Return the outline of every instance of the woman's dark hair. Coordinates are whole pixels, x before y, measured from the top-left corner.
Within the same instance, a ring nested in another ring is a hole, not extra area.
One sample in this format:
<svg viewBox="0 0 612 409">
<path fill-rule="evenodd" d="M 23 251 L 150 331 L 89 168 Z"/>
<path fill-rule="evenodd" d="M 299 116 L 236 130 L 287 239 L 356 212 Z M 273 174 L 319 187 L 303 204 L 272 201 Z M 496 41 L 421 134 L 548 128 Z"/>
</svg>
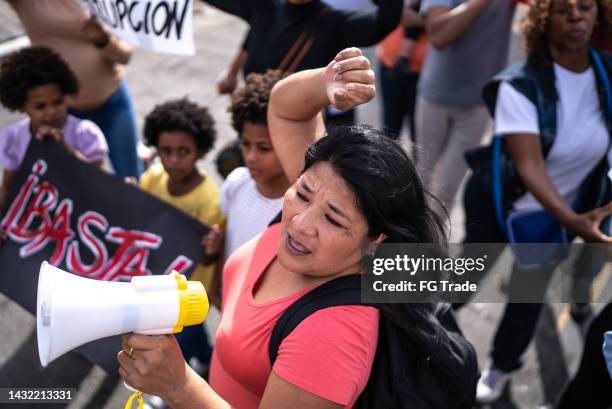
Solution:
<svg viewBox="0 0 612 409">
<path fill-rule="evenodd" d="M 186 98 L 171 100 L 155 106 L 153 110 L 146 116 L 144 128 L 144 137 L 147 144 L 151 146 L 157 146 L 159 141 L 159 135 L 163 132 L 170 132 L 181 131 L 190 134 L 194 139 L 198 148 L 206 152 L 210 150 L 214 144 L 216 137 L 216 132 L 214 126 L 214 121 L 206 107 L 200 106 Z"/>
<path fill-rule="evenodd" d="M 244 123 L 248 121 L 254 124 L 259 125 L 267 126 L 267 110 L 271 91 L 274 85 L 281 79 L 287 75 L 279 70 L 268 70 L 265 74 L 253 73 L 248 75 L 245 80 L 245 84 L 233 93 L 231 100 L 231 104 L 228 110 L 231 114 L 232 126 L 239 134 L 242 134 Z"/>
<path fill-rule="evenodd" d="M 356 198 L 358 205 L 368 224 L 370 237 L 377 237 L 381 232 L 388 236 L 384 243 L 434 243 L 433 248 L 444 248 L 443 227 L 440 219 L 428 205 L 428 198 L 433 198 L 424 188 L 412 162 L 397 143 L 381 132 L 369 126 L 360 126 L 329 128 L 327 136 L 312 144 L 305 154 L 305 170 L 320 162 L 328 162 L 350 187 Z M 422 339 L 424 329 L 429 330 L 439 328 L 439 323 L 434 315 L 434 304 L 424 300 L 418 303 L 380 303 L 376 305 L 386 319 L 398 324 L 412 333 L 413 339 Z M 450 345 L 450 341 L 443 341 L 444 337 L 449 337 L 444 330 L 438 333 L 445 345 Z M 437 293 L 430 293 L 425 299 L 437 302 Z"/>
<path fill-rule="evenodd" d="M 48 47 L 37 46 L 28 47 L 13 53 L 2 59 L 0 66 L 0 102 L 8 109 L 12 111 L 22 109 L 26 102 L 28 91 L 37 87 L 52 84 L 57 85 L 63 95 L 76 95 L 79 89 L 79 84 L 75 75 L 64 60 Z"/>
<path fill-rule="evenodd" d="M 441 243 L 443 228 L 440 219 L 428 205 L 428 194 L 424 188 L 412 162 L 400 147 L 381 132 L 369 126 L 360 125 L 334 128 L 329 130 L 327 136 L 312 144 L 306 153 L 304 172 L 318 162 L 328 162 L 350 187 L 355 195 L 358 206 L 368 222 L 370 237 L 375 237 L 382 233 L 388 236 L 386 243 Z"/>
</svg>

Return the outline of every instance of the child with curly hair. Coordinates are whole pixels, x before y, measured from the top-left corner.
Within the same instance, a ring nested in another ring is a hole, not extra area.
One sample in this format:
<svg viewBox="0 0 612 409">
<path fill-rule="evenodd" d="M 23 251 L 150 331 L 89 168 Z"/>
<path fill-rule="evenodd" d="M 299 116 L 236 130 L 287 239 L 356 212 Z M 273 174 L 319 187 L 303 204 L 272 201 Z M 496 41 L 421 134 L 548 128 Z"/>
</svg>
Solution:
<svg viewBox="0 0 612 409">
<path fill-rule="evenodd" d="M 252 74 L 248 75 L 243 86 L 232 95 L 230 110 L 233 128 L 239 133 L 241 151 L 246 166 L 235 169 L 227 178 L 222 187 L 221 198 L 221 208 L 228 217 L 225 245 L 225 253 L 226 257 L 243 244 L 261 232 L 281 209 L 283 196 L 290 184 L 285 175 L 270 139 L 267 121 L 267 112 L 270 93 L 273 87 L 284 75 L 280 70 L 269 70 L 264 74 Z"/>
<path fill-rule="evenodd" d="M 209 234 L 203 237 L 204 258 L 189 279 L 202 281 L 209 293 L 216 269 L 215 263 L 218 258 L 222 229 L 225 223 L 225 217 L 219 207 L 219 189 L 211 178 L 197 167 L 196 162 L 203 157 L 213 146 L 216 136 L 214 122 L 207 109 L 184 98 L 168 101 L 157 106 L 145 117 L 144 134 L 146 144 L 156 147 L 161 162 L 150 167 L 140 178 L 140 188 L 177 207 L 212 228 Z M 187 327 L 178 337 L 185 359 L 196 358 L 206 366 L 210 359 L 211 349 L 208 343 L 204 326 Z"/>
<path fill-rule="evenodd" d="M 11 111 L 20 111 L 28 117 L 9 126 L 0 131 L 0 160 L 4 167 L 4 175 L 0 193 L 0 209 L 4 205 L 16 174 L 24 158 L 32 136 L 40 140 L 48 139 L 59 143 L 78 158 L 100 167 L 108 152 L 108 147 L 102 132 L 94 123 L 88 120 L 82 120 L 68 114 L 67 98 L 76 95 L 79 89 L 79 84 L 74 74 L 63 60 L 53 51 L 45 47 L 29 47 L 11 54 L 2 60 L 0 67 L 0 102 Z"/>
<path fill-rule="evenodd" d="M 290 184 L 284 173 L 270 139 L 267 121 L 267 112 L 269 99 L 272 88 L 284 75 L 280 70 L 269 70 L 264 74 L 248 74 L 244 85 L 233 94 L 229 110 L 234 128 L 239 134 L 241 151 L 246 166 L 237 168 L 229 174 L 222 187 L 220 204 L 222 210 L 227 216 L 227 225 L 224 249 L 225 259 L 239 247 L 263 231 L 271 220 L 278 214 L 282 207 L 283 196 Z"/>
</svg>

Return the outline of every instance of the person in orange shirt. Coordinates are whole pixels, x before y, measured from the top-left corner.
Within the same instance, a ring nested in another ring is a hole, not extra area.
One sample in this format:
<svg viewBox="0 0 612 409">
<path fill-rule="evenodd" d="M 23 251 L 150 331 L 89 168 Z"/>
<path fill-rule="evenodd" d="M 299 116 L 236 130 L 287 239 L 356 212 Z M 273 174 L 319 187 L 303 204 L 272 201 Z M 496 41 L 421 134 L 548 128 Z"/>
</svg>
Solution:
<svg viewBox="0 0 612 409">
<path fill-rule="evenodd" d="M 415 123 L 414 118 L 418 79 L 427 50 L 427 39 L 424 29 L 424 21 L 418 13 L 420 5 L 420 0 L 411 0 L 409 5 L 405 5 L 400 25 L 380 43 L 377 49 L 377 57 L 379 61 L 379 74 L 381 85 L 383 108 L 383 120 L 386 132 L 393 138 L 399 137 L 405 118 L 409 123 L 411 141 L 415 142 Z"/>
</svg>

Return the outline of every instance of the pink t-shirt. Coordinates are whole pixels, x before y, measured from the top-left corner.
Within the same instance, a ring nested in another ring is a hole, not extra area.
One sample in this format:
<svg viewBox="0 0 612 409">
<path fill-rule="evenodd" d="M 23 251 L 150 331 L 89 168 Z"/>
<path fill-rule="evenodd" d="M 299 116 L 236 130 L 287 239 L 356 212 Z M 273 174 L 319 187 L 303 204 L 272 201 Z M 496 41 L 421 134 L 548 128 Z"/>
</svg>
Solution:
<svg viewBox="0 0 612 409">
<path fill-rule="evenodd" d="M 360 306 L 348 306 L 332 307 L 316 312 L 300 324 L 281 344 L 274 367 L 269 366 L 268 346 L 273 328 L 284 311 L 295 301 L 309 290 L 267 302 L 256 302 L 253 297 L 253 289 L 261 275 L 276 256 L 280 233 L 280 224 L 269 228 L 262 234 L 238 249 L 227 261 L 223 274 L 223 310 L 210 369 L 210 386 L 236 409 L 257 408 L 263 395 L 271 370 L 287 382 L 316 395 L 351 408 L 366 384 L 371 370 L 378 339 L 378 310 L 372 307 Z"/>
<path fill-rule="evenodd" d="M 68 115 L 63 131 L 65 141 L 68 145 L 81 153 L 90 162 L 95 162 L 103 160 L 108 152 L 108 146 L 103 134 L 99 127 L 94 123 L 88 120 L 82 120 L 73 116 Z M 24 158 L 32 136 L 30 130 L 30 119 L 26 118 L 9 126 L 0 131 L 0 161 L 7 170 L 17 170 Z"/>
</svg>

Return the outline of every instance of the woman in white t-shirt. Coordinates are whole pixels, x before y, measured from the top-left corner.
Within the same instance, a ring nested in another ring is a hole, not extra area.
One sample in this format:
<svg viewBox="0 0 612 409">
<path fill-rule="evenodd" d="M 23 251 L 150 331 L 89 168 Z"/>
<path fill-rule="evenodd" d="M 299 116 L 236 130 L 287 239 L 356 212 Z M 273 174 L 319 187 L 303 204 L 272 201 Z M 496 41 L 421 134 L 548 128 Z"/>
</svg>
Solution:
<svg viewBox="0 0 612 409">
<path fill-rule="evenodd" d="M 504 137 L 507 150 L 527 191 L 513 203 L 514 210 L 545 210 L 570 232 L 588 242 L 612 243 L 612 238 L 600 231 L 600 223 L 612 212 L 612 204 L 578 214 L 572 207 L 587 176 L 603 161 L 610 163 L 610 129 L 607 120 L 605 99 L 600 101 L 600 94 L 604 95 L 589 53 L 593 28 L 597 24 L 608 33 L 610 19 L 601 0 L 539 0 L 531 7 L 526 17 L 524 26 L 528 59 L 527 68 L 540 73 L 553 82 L 557 96 L 556 109 L 556 134 L 550 150 L 544 155 L 536 104 L 514 85 L 518 82 L 502 82 L 498 90 L 495 112 L 495 133 Z M 521 367 L 521 358 L 533 336 L 542 304 L 509 303 L 497 330 L 491 352 L 491 361 L 484 370 L 478 385 L 477 398 L 480 403 L 496 401 L 504 390 L 511 372 Z M 492 194 L 473 176 L 468 183 L 464 197 L 466 212 L 466 243 L 488 243 L 505 242 L 506 238 L 497 221 L 492 200 L 482 200 Z M 509 288 L 517 288 L 521 276 L 525 277 L 523 289 L 536 287 L 543 293 L 555 267 L 548 267 L 526 274 L 514 273 Z M 602 55 L 603 64 L 610 77 L 612 59 Z"/>
</svg>

